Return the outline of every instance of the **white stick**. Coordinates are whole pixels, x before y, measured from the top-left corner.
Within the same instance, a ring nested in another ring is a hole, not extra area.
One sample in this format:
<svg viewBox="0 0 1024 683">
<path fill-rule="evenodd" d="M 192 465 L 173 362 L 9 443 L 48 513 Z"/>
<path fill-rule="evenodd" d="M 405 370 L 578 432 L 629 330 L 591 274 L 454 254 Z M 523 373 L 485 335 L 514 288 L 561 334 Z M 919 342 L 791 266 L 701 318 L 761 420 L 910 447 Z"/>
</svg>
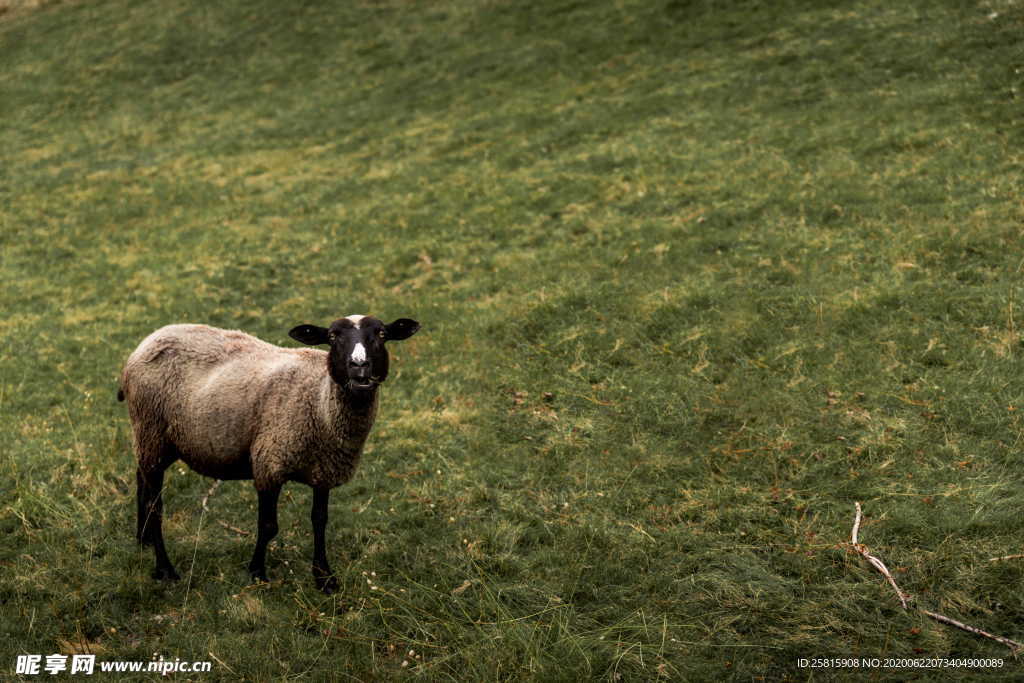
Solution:
<svg viewBox="0 0 1024 683">
<path fill-rule="evenodd" d="M 868 552 L 866 547 L 858 542 L 858 533 L 862 515 L 860 502 L 855 502 L 856 515 L 852 535 L 852 544 L 855 550 L 859 553 L 886 578 L 896 592 L 904 610 L 908 609 L 908 604 L 907 600 L 910 596 L 902 591 L 898 586 L 888 569 L 882 561 Z"/>
<path fill-rule="evenodd" d="M 861 506 L 859 502 L 855 502 L 855 519 L 851 537 L 854 549 L 866 559 L 873 566 L 884 575 L 897 593 L 905 610 L 908 606 L 906 600 L 910 595 L 902 593 L 882 561 L 869 553 L 864 545 L 858 542 L 858 534 L 862 516 Z M 995 640 L 1012 649 L 1014 656 L 1024 650 L 1024 645 L 1010 639 L 995 635 L 945 616 L 922 608 L 917 608 L 920 612 L 937 621 L 954 626 L 963 630 Z M 1024 555 L 995 558 L 989 561 L 1013 559 Z"/>
<path fill-rule="evenodd" d="M 210 497 L 219 486 L 222 483 L 221 480 L 217 479 L 206 493 L 201 500 L 201 504 L 203 511 L 208 512 L 207 502 Z"/>
<path fill-rule="evenodd" d="M 954 626 L 966 631 L 995 640 L 1005 645 L 1015 651 L 1015 652 L 1024 648 L 1024 644 L 1019 643 L 1010 639 L 995 635 L 945 616 L 925 609 L 920 609 L 920 611 L 934 620 Z"/>
<path fill-rule="evenodd" d="M 1024 558 L 1024 554 L 1017 554 L 1011 555 L 1000 557 L 990 558 L 987 562 L 993 562 L 1009 560 L 1018 559 Z"/>
<path fill-rule="evenodd" d="M 225 528 L 238 534 L 246 536 L 250 534 L 248 531 L 232 526 L 222 520 L 217 520 L 219 524 Z"/>
<path fill-rule="evenodd" d="M 852 534 L 852 543 L 855 547 L 859 545 L 858 536 L 859 529 L 862 517 L 862 510 L 859 502 L 855 502 L 855 519 Z"/>
</svg>

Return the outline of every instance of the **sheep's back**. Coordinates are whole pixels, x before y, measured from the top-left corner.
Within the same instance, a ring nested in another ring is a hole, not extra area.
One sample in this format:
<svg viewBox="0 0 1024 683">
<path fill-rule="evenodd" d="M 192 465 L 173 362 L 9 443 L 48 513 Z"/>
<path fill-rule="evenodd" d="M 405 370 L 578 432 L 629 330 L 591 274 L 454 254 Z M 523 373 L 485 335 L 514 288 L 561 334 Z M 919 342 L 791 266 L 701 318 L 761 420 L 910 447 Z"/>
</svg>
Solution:
<svg viewBox="0 0 1024 683">
<path fill-rule="evenodd" d="M 242 332 L 225 330 L 202 325 L 169 325 L 149 335 L 129 358 L 124 370 L 122 382 L 133 417 L 153 422 L 167 434 L 179 450 L 182 458 L 201 471 L 230 466 L 248 457 L 253 441 L 261 430 L 274 429 L 273 420 L 277 411 L 264 405 L 269 401 L 277 404 L 303 400 L 304 395 L 316 394 L 315 379 L 324 373 L 309 371 L 326 363 L 326 352 L 310 349 L 288 349 L 272 345 Z"/>
</svg>

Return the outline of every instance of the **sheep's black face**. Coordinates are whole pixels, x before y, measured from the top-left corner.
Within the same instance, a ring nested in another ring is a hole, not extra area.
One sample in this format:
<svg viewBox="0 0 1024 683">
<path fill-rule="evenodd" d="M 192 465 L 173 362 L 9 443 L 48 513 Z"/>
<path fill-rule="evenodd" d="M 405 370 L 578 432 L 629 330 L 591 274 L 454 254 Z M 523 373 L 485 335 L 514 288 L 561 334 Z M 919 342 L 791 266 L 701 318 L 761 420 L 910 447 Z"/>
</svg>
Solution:
<svg viewBox="0 0 1024 683">
<path fill-rule="evenodd" d="M 303 343 L 313 345 L 330 344 L 328 364 L 332 379 L 349 392 L 358 395 L 371 392 L 387 378 L 389 366 L 389 358 L 385 343 L 408 338 L 419 329 L 419 322 L 403 318 L 386 325 L 376 317 L 353 315 L 333 322 L 328 329 L 310 325 L 301 325 L 291 330 L 289 335 Z"/>
</svg>

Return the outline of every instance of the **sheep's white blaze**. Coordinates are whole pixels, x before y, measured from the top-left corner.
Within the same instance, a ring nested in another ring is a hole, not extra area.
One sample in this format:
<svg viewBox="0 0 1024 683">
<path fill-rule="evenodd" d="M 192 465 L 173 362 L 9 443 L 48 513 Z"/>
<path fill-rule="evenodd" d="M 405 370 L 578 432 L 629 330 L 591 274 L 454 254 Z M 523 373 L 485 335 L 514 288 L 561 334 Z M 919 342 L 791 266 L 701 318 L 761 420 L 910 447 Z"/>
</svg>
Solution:
<svg viewBox="0 0 1024 683">
<path fill-rule="evenodd" d="M 351 321 L 357 329 L 360 327 L 361 320 L 367 316 L 361 315 L 351 315 L 346 318 Z"/>
<path fill-rule="evenodd" d="M 366 362 L 367 359 L 366 350 L 362 343 L 357 343 L 354 347 L 351 355 L 351 359 L 353 362 L 360 363 Z"/>
</svg>

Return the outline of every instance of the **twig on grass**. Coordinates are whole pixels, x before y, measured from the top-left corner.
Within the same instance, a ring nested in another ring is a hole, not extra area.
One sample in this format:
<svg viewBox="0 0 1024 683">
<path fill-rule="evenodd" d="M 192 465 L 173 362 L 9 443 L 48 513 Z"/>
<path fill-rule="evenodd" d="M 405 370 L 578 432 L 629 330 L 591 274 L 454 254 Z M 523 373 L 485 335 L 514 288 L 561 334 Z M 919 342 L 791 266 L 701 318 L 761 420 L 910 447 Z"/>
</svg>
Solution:
<svg viewBox="0 0 1024 683">
<path fill-rule="evenodd" d="M 216 661 L 224 667 L 230 672 L 235 675 L 237 675 L 237 672 L 224 662 L 211 651 L 208 651 L 209 656 L 210 656 Z"/>
<path fill-rule="evenodd" d="M 203 510 L 208 512 L 207 502 L 210 497 L 219 486 L 222 482 L 222 480 L 217 479 L 206 493 L 201 500 L 201 505 Z"/>
<path fill-rule="evenodd" d="M 987 562 L 993 562 L 1011 560 L 1024 558 L 1024 554 L 1015 554 L 1013 555 L 1004 556 L 1000 557 L 990 558 Z"/>
<path fill-rule="evenodd" d="M 241 535 L 245 536 L 249 535 L 249 531 L 244 530 L 230 525 L 222 520 L 217 520 L 220 525 L 229 530 Z"/>
<path fill-rule="evenodd" d="M 900 589 L 883 563 L 876 557 L 868 552 L 865 546 L 858 541 L 858 536 L 862 515 L 861 504 L 855 501 L 855 518 L 851 537 L 852 547 L 880 572 L 884 575 L 897 593 L 904 609 L 908 609 L 907 599 L 911 597 Z M 1024 651 L 1024 644 L 981 630 L 935 612 L 918 607 L 918 611 L 939 622 L 954 626 L 963 630 L 995 640 L 1010 648 L 1014 656 Z M 1020 557 L 1022 556 L 1009 556 L 1001 558 L 994 558 L 990 561 Z"/>
<path fill-rule="evenodd" d="M 954 626 L 966 631 L 995 640 L 1005 645 L 1016 652 L 1024 647 L 1021 643 L 1002 637 L 968 625 L 940 614 L 919 608 L 920 611 L 934 620 Z"/>
<path fill-rule="evenodd" d="M 183 613 L 187 605 L 187 601 L 189 596 L 192 578 L 194 573 L 194 567 L 197 555 L 202 526 L 207 510 L 204 499 L 204 504 L 201 510 L 196 533 L 196 541 L 194 546 L 191 564 L 189 568 L 188 575 L 182 607 Z M 217 487 L 213 486 L 207 494 L 207 496 Z"/>
<path fill-rule="evenodd" d="M 896 592 L 904 609 L 908 609 L 908 603 L 907 599 L 911 597 L 900 589 L 889 571 L 881 560 L 868 552 L 866 547 L 862 544 L 858 542 L 858 533 L 862 515 L 861 507 L 859 501 L 855 505 L 856 514 L 855 521 L 852 533 L 852 546 L 860 554 L 886 578 Z"/>
<path fill-rule="evenodd" d="M 851 536 L 851 541 L 855 549 L 860 545 L 858 539 L 859 528 L 862 518 L 862 510 L 859 502 L 855 502 L 855 518 Z"/>
<path fill-rule="evenodd" d="M 201 500 L 201 507 L 203 512 L 208 512 L 209 510 L 207 503 L 212 494 L 213 494 L 223 481 L 218 479 L 213 484 Z M 248 531 L 230 525 L 222 520 L 215 520 L 223 527 L 240 535 L 246 536 L 250 534 Z"/>
</svg>

